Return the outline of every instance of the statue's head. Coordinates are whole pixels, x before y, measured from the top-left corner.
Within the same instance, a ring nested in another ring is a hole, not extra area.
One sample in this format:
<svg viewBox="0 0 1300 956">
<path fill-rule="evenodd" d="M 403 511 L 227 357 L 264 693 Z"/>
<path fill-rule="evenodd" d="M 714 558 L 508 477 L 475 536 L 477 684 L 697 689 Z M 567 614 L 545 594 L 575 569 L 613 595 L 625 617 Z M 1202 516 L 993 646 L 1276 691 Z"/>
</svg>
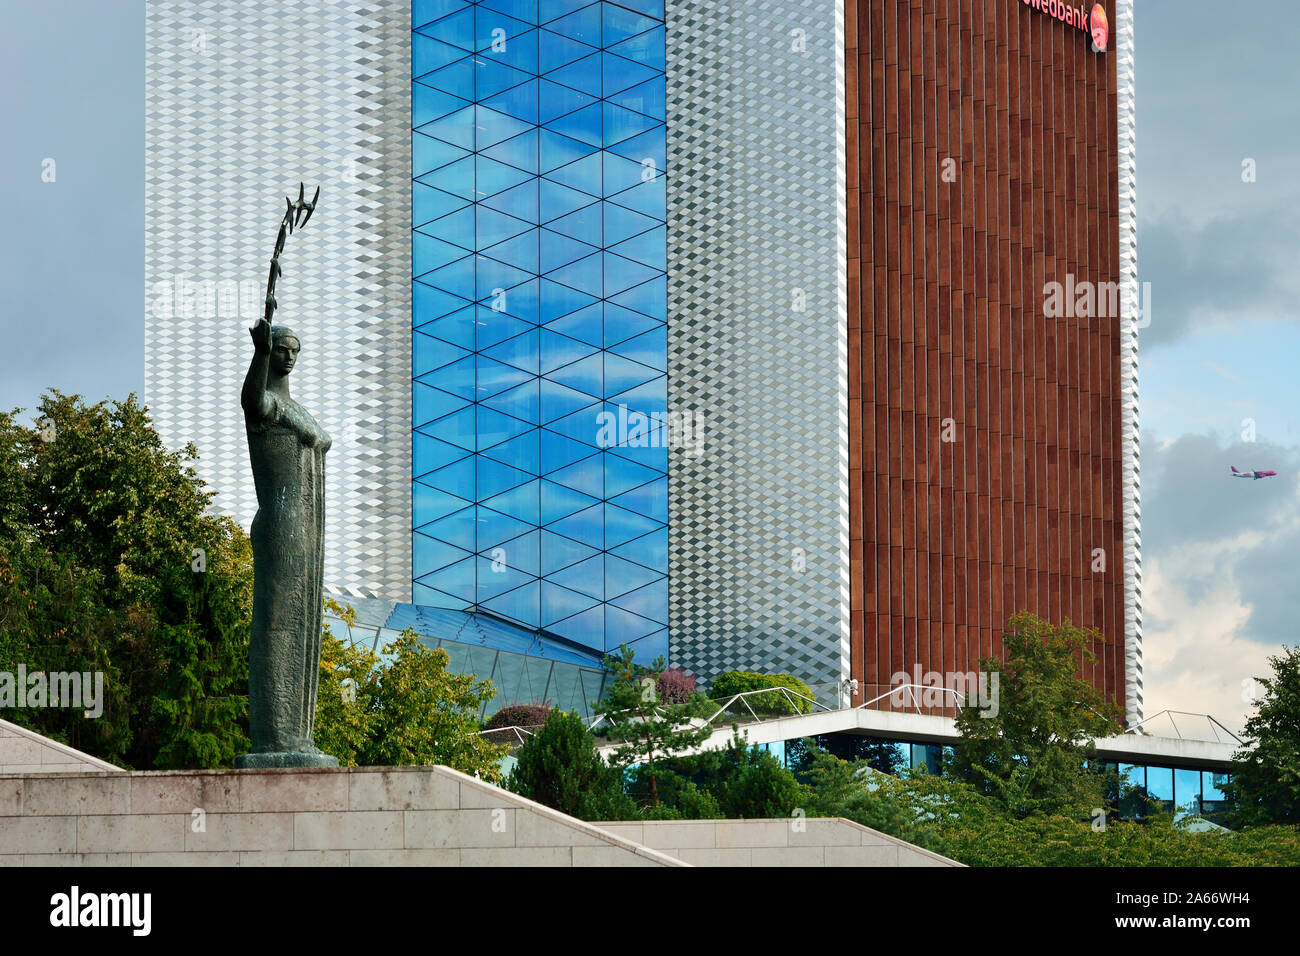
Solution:
<svg viewBox="0 0 1300 956">
<path fill-rule="evenodd" d="M 271 370 L 278 375 L 287 375 L 292 371 L 301 348 L 300 339 L 294 331 L 284 326 L 273 326 L 271 336 Z"/>
</svg>

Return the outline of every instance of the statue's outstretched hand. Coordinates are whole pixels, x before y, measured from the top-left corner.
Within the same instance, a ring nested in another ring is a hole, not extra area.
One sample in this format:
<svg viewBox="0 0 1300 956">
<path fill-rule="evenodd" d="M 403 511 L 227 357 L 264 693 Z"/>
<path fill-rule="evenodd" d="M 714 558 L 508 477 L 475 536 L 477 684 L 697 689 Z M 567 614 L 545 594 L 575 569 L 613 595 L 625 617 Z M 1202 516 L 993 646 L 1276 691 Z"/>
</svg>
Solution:
<svg viewBox="0 0 1300 956">
<path fill-rule="evenodd" d="M 271 347 L 271 324 L 265 319 L 259 319 L 257 325 L 249 329 L 257 354 L 269 354 Z"/>
</svg>

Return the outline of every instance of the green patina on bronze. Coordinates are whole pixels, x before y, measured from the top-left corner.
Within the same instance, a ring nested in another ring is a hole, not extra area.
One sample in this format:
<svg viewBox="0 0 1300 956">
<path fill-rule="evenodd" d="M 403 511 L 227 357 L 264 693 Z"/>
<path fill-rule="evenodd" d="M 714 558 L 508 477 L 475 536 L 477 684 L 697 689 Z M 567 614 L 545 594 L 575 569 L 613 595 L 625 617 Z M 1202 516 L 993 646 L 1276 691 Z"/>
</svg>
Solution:
<svg viewBox="0 0 1300 956">
<path fill-rule="evenodd" d="M 297 203 L 288 200 L 270 266 L 265 315 L 250 332 L 255 350 L 241 393 L 258 507 L 250 532 L 254 561 L 254 591 L 250 651 L 249 708 L 252 752 L 236 757 L 237 768 L 338 766 L 338 761 L 315 747 L 313 734 L 321 648 L 324 536 L 324 460 L 332 441 L 305 408 L 290 398 L 288 379 L 303 344 L 296 332 L 270 323 L 277 305 L 274 290 L 286 235 L 309 220 L 320 192 L 307 203 L 302 185 Z"/>
</svg>

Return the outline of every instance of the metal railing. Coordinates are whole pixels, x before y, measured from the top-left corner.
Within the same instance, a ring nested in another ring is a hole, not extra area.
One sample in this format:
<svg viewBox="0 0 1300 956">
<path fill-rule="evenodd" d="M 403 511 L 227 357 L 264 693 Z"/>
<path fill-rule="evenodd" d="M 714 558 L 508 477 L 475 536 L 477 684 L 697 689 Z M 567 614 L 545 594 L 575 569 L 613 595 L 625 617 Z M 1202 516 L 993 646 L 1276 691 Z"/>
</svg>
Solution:
<svg viewBox="0 0 1300 956">
<path fill-rule="evenodd" d="M 889 691 L 861 704 L 857 705 L 853 709 L 864 709 L 877 702 L 905 690 L 910 693 L 917 689 L 929 692 L 939 692 L 953 695 L 954 701 L 953 707 L 958 709 L 965 705 L 966 697 L 954 689 L 916 684 L 900 684 Z M 921 700 L 917 695 L 911 694 L 915 699 L 915 705 L 916 713 L 923 716 Z M 906 702 L 902 705 L 906 709 Z"/>
<path fill-rule="evenodd" d="M 1200 740 L 1204 738 L 1191 737 L 1185 738 L 1179 729 L 1173 715 L 1201 718 L 1207 721 L 1210 730 L 1214 735 L 1215 743 L 1227 743 L 1219 734 L 1219 729 L 1239 745 L 1245 742 L 1210 714 L 1205 714 L 1166 709 L 1148 717 L 1128 728 L 1124 733 L 1133 734 L 1141 734 L 1143 725 L 1163 716 L 1167 715 L 1174 732 L 1178 739 Z"/>
</svg>

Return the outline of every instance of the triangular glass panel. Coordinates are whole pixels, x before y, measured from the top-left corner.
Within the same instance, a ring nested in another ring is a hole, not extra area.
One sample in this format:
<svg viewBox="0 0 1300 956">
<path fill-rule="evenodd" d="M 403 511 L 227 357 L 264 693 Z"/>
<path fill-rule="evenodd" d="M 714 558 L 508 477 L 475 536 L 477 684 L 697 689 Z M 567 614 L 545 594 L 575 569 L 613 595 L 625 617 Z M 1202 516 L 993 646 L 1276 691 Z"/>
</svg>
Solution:
<svg viewBox="0 0 1300 956">
<path fill-rule="evenodd" d="M 641 166 L 646 159 L 652 159 L 659 175 L 663 175 L 666 167 L 666 126 L 660 122 L 645 132 L 627 139 L 610 148 L 610 151 L 632 160 Z"/>
<path fill-rule="evenodd" d="M 467 7 L 459 11 L 419 27 L 416 32 L 424 36 L 429 37 L 471 52 L 474 48 L 474 7 Z"/>
<path fill-rule="evenodd" d="M 412 340 L 413 368 L 421 370 L 412 374 L 418 376 L 463 359 L 470 353 L 465 349 L 442 339 L 436 338 L 421 331 L 414 331 Z"/>
<path fill-rule="evenodd" d="M 538 315 L 540 287 L 538 278 L 530 278 L 525 282 L 509 287 L 502 286 L 490 289 L 480 297 L 484 305 L 535 325 L 539 324 Z"/>
<path fill-rule="evenodd" d="M 503 562 L 487 556 L 479 556 L 476 561 L 476 570 L 477 584 L 476 588 L 477 602 L 481 605 L 494 598 L 523 586 L 537 579 L 537 575 L 530 575 Z M 506 551 L 505 545 L 493 550 L 499 553 Z"/>
<path fill-rule="evenodd" d="M 603 28 L 602 33 L 602 47 L 609 47 L 629 38 L 661 25 L 660 21 L 634 12 L 613 3 L 602 3 Z"/>
<path fill-rule="evenodd" d="M 604 240 L 606 244 L 612 245 L 662 225 L 660 221 L 611 203 L 602 203 L 604 228 Z M 619 158 L 618 162 L 627 162 Z"/>
<path fill-rule="evenodd" d="M 477 315 L 475 326 L 475 341 L 477 350 L 485 350 L 506 340 L 530 331 L 534 328 L 530 324 L 503 311 L 494 310 L 480 305 L 476 307 Z"/>
<path fill-rule="evenodd" d="M 607 301 L 604 305 L 604 346 L 608 347 L 665 324 L 649 316 L 623 307 Z"/>
<path fill-rule="evenodd" d="M 482 7 L 503 12 L 519 20 L 536 24 L 538 15 L 538 0 L 479 0 Z"/>
<path fill-rule="evenodd" d="M 474 349 L 475 327 L 474 306 L 470 306 L 421 325 L 418 331 L 466 349 Z M 422 367 L 416 361 L 412 374 L 417 377 L 429 371 L 429 368 Z"/>
<path fill-rule="evenodd" d="M 470 105 L 470 101 L 443 91 L 426 86 L 417 82 L 412 87 L 412 125 L 417 129 L 425 124 Z M 413 168 L 422 171 L 433 168 L 433 165 L 426 165 L 427 160 L 421 159 L 418 154 Z"/>
<path fill-rule="evenodd" d="M 505 262 L 515 267 L 534 274 L 539 274 L 539 230 L 533 229 L 527 233 L 483 249 L 482 254 L 490 258 Z"/>
<path fill-rule="evenodd" d="M 482 606 L 495 613 L 533 628 L 540 627 L 540 582 L 534 581 L 505 594 L 483 602 Z"/>
<path fill-rule="evenodd" d="M 576 490 L 594 499 L 600 499 L 605 497 L 603 460 L 607 457 L 605 453 L 596 453 L 581 461 L 546 475 L 548 480 Z"/>
<path fill-rule="evenodd" d="M 554 32 L 577 40 L 594 47 L 602 46 L 601 19 L 601 5 L 596 3 L 569 14 L 560 19 L 546 22 L 547 29 Z"/>
<path fill-rule="evenodd" d="M 482 154 L 503 163 L 527 171 L 535 175 L 538 171 L 538 131 L 533 128 L 521 134 L 487 148 Z"/>
<path fill-rule="evenodd" d="M 561 568 L 569 566 L 598 553 L 596 549 L 573 540 L 553 533 L 546 529 L 541 529 L 541 574 L 548 575 Z"/>
<path fill-rule="evenodd" d="M 475 508 L 471 507 L 423 526 L 415 530 L 429 537 L 446 542 L 470 552 L 475 551 Z"/>
<path fill-rule="evenodd" d="M 602 254 L 603 258 L 603 287 L 605 295 L 611 298 L 656 276 L 658 270 L 607 251 Z M 565 281 L 557 275 L 558 281 Z"/>
<path fill-rule="evenodd" d="M 468 401 L 475 400 L 475 359 L 472 355 L 458 361 L 421 374 L 416 380 L 441 389 Z M 435 431 L 428 429 L 432 435 Z"/>
<path fill-rule="evenodd" d="M 473 503 L 442 490 L 420 482 L 415 482 L 412 487 L 412 506 L 413 522 L 417 527 L 442 518 Z"/>
<path fill-rule="evenodd" d="M 597 302 L 585 308 L 561 317 L 545 326 L 551 330 L 596 347 L 601 346 L 603 303 Z"/>
<path fill-rule="evenodd" d="M 470 256 L 417 278 L 424 283 L 462 298 L 475 299 L 475 274 L 474 257 Z"/>
<path fill-rule="evenodd" d="M 476 423 L 477 431 L 477 447 L 485 451 L 496 445 L 515 437 L 533 428 L 530 424 L 481 405 L 477 409 Z M 490 455 L 498 460 L 502 460 L 498 455 Z M 514 462 L 506 462 L 522 468 Z"/>
<path fill-rule="evenodd" d="M 474 256 L 476 275 L 477 299 L 490 301 L 493 296 L 501 294 L 495 290 L 503 290 L 509 298 L 509 290 L 530 278 L 532 274 L 482 255 Z"/>
<path fill-rule="evenodd" d="M 539 22 L 546 23 L 592 3 L 594 0 L 539 0 Z"/>
<path fill-rule="evenodd" d="M 543 626 L 549 626 L 556 622 L 572 616 L 596 605 L 598 601 L 589 596 L 542 580 L 542 616 Z"/>
<path fill-rule="evenodd" d="M 538 115 L 540 124 L 548 124 L 558 117 L 571 113 L 597 102 L 600 96 L 582 92 L 546 79 L 540 79 Z M 594 148 L 586 144 L 581 144 L 584 152 Z"/>
<path fill-rule="evenodd" d="M 597 399 L 592 396 L 547 379 L 541 379 L 540 389 L 541 399 L 541 411 L 540 422 L 545 423 L 565 416 L 594 403 Z M 586 452 L 590 455 L 591 449 L 587 447 Z"/>
<path fill-rule="evenodd" d="M 503 413 L 536 424 L 540 419 L 540 379 L 534 379 L 530 381 L 485 400 L 483 404 Z"/>
<path fill-rule="evenodd" d="M 665 178 L 661 176 L 647 182 L 642 182 L 630 189 L 622 191 L 607 198 L 611 201 L 664 222 L 666 218 L 666 195 Z"/>
<path fill-rule="evenodd" d="M 482 98 L 479 103 L 493 110 L 513 117 L 533 125 L 538 124 L 538 104 L 539 82 L 534 79 L 509 88 L 489 97 Z"/>
<path fill-rule="evenodd" d="M 498 162 L 480 154 L 475 159 L 475 177 L 474 190 L 477 197 L 486 197 L 509 189 L 532 178 L 530 173 Z"/>
<path fill-rule="evenodd" d="M 532 474 L 479 454 L 474 456 L 470 461 L 474 468 L 476 498 L 481 500 L 492 497 L 532 481 Z"/>
<path fill-rule="evenodd" d="M 469 556 L 468 552 L 441 541 L 426 536 L 418 532 L 413 532 L 413 561 L 417 577 L 448 566 Z M 413 491 L 413 495 L 418 495 L 421 489 L 417 487 Z"/>
<path fill-rule="evenodd" d="M 546 179 L 553 182 L 558 182 L 575 189 L 599 195 L 602 187 L 602 162 L 604 154 L 596 152 L 584 158 L 547 172 Z"/>
<path fill-rule="evenodd" d="M 548 129 L 540 129 L 539 133 L 540 171 L 544 173 L 552 169 L 560 167 L 597 151 L 599 147 L 560 134 Z"/>
<path fill-rule="evenodd" d="M 533 327 L 526 332 L 485 349 L 483 353 L 499 361 L 523 370 L 533 375 L 540 374 L 539 332 Z"/>
<path fill-rule="evenodd" d="M 598 649 L 605 649 L 602 604 L 562 621 L 548 622 L 545 627 L 564 638 L 573 642 Z M 584 681 L 591 676 L 584 670 L 581 674 Z M 593 679 L 593 684 L 599 683 L 599 679 Z"/>
<path fill-rule="evenodd" d="M 603 95 L 608 97 L 649 80 L 663 77 L 662 72 L 608 51 L 601 53 L 602 84 Z"/>
<path fill-rule="evenodd" d="M 425 383 L 413 382 L 413 419 L 416 425 L 423 425 L 464 408 L 468 404 L 465 400 Z"/>
<path fill-rule="evenodd" d="M 654 229 L 609 247 L 609 251 L 640 263 L 658 271 L 666 271 L 666 227 L 659 226 Z"/>
<path fill-rule="evenodd" d="M 667 345 L 666 326 L 659 327 L 628 340 L 610 348 L 610 352 L 662 371 L 666 371 L 667 361 Z"/>
<path fill-rule="evenodd" d="M 533 29 L 533 25 L 506 15 L 499 11 L 481 6 L 476 10 L 474 50 L 482 52 L 489 51 L 494 43 L 500 44 L 503 39 L 508 48 L 510 37 L 516 37 Z"/>
<path fill-rule="evenodd" d="M 552 573 L 546 577 L 548 581 L 599 600 L 604 598 L 604 556 L 598 554 L 579 563 Z"/>
<path fill-rule="evenodd" d="M 539 67 L 542 74 L 558 68 L 597 52 L 596 48 L 547 29 L 539 30 Z"/>
<path fill-rule="evenodd" d="M 418 78 L 418 83 L 453 94 L 462 94 L 462 98 L 468 99 L 470 93 L 474 88 L 475 65 L 473 57 L 467 57 L 433 71 Z"/>
<path fill-rule="evenodd" d="M 548 124 L 548 128 L 595 147 L 602 146 L 602 103 L 594 104 L 556 118 Z"/>
<path fill-rule="evenodd" d="M 541 359 L 541 374 L 546 375 L 555 369 L 569 364 L 594 353 L 596 349 L 589 345 L 551 331 L 548 327 L 540 330 Z"/>
<path fill-rule="evenodd" d="M 627 443 L 615 446 L 610 449 L 611 453 L 626 458 L 647 467 L 666 472 L 668 467 L 668 431 L 662 427 L 651 428 L 648 433 L 639 430 Z M 628 417 L 633 417 L 631 412 Z"/>
<path fill-rule="evenodd" d="M 494 196 L 484 197 L 479 201 L 481 205 L 536 224 L 539 220 L 538 191 L 538 181 L 534 179 Z"/>
<path fill-rule="evenodd" d="M 476 486 L 474 456 L 470 455 L 453 463 L 421 477 L 413 491 L 413 495 L 421 491 L 418 486 L 422 483 L 430 488 L 443 490 L 454 489 L 463 503 L 438 515 L 431 516 L 428 520 L 441 517 L 472 504 L 476 497 Z M 416 527 L 426 522 L 417 522 Z"/>
<path fill-rule="evenodd" d="M 429 436 L 417 429 L 413 434 L 412 450 L 413 456 L 413 473 L 418 476 L 425 474 L 468 455 L 468 450 L 450 444 Z"/>
<path fill-rule="evenodd" d="M 544 428 L 541 433 L 541 474 L 547 474 L 590 456 L 598 449 L 591 444 L 579 442 Z"/>
<path fill-rule="evenodd" d="M 610 604 L 604 604 L 606 640 L 619 644 L 629 643 L 656 631 L 662 627 L 661 623 L 655 622 Z"/>
<path fill-rule="evenodd" d="M 611 503 L 623 508 L 664 523 L 668 522 L 668 497 L 667 476 L 610 499 Z"/>
<path fill-rule="evenodd" d="M 533 473 L 540 473 L 540 436 L 538 431 L 533 429 L 507 441 L 489 447 L 485 445 L 481 454 Z"/>
<path fill-rule="evenodd" d="M 413 221 L 418 226 L 468 205 L 468 200 L 462 197 L 458 197 L 444 191 L 419 182 L 412 182 Z"/>
<path fill-rule="evenodd" d="M 598 503 L 597 499 L 565 486 L 543 479 L 541 483 L 541 511 L 542 519 L 540 523 L 548 526 L 561 519 Z"/>
<path fill-rule="evenodd" d="M 476 508 L 476 522 L 478 526 L 478 551 L 487 550 L 533 529 L 527 523 L 479 504 Z"/>
<path fill-rule="evenodd" d="M 552 271 L 547 276 L 552 280 L 577 289 L 593 297 L 600 297 L 604 290 L 602 272 L 603 254 L 594 254 L 576 262 Z M 645 267 L 636 266 L 637 270 Z"/>
<path fill-rule="evenodd" d="M 541 284 L 540 316 L 542 323 L 549 323 L 559 317 L 570 313 L 598 301 L 597 297 L 586 294 L 567 286 L 561 285 L 543 277 Z"/>
<path fill-rule="evenodd" d="M 476 359 L 477 372 L 476 399 L 481 400 L 516 386 L 530 379 L 529 373 L 509 365 L 493 360 L 480 352 Z"/>
<path fill-rule="evenodd" d="M 609 97 L 609 101 L 626 109 L 647 115 L 662 122 L 666 122 L 666 86 L 664 76 L 660 74 L 653 78 Z"/>
<path fill-rule="evenodd" d="M 612 555 L 607 555 L 605 565 L 605 594 L 612 599 L 620 595 L 626 595 L 656 580 L 664 580 L 662 574 L 624 560 Z M 625 601 L 614 601 L 621 607 L 651 617 Z M 666 600 L 666 589 L 663 594 Z"/>
<path fill-rule="evenodd" d="M 474 0 L 413 0 L 411 21 L 413 28 L 417 29 L 444 17 L 454 10 L 469 6 Z"/>
<path fill-rule="evenodd" d="M 599 352 L 586 358 L 553 370 L 547 374 L 547 380 L 561 384 L 590 396 L 593 400 L 602 397 L 603 377 L 603 358 Z"/>
<path fill-rule="evenodd" d="M 417 275 L 421 275 L 458 260 L 467 255 L 466 250 L 417 231 L 412 233 L 412 258 L 413 270 Z"/>
<path fill-rule="evenodd" d="M 661 473 L 621 458 L 615 455 L 606 453 L 602 456 L 604 475 L 604 497 L 612 498 L 664 477 Z"/>
<path fill-rule="evenodd" d="M 609 553 L 614 554 L 652 569 L 658 569 L 666 572 L 668 565 L 668 528 L 665 526 L 611 549 Z"/>
<path fill-rule="evenodd" d="M 591 205 L 548 223 L 547 228 L 581 241 L 596 249 L 603 245 L 604 233 L 602 226 L 602 208 L 611 208 L 606 204 L 600 203 Z M 656 223 L 650 222 L 649 229 Z"/>
<path fill-rule="evenodd" d="M 662 275 L 609 298 L 613 303 L 662 321 L 666 320 L 666 277 Z"/>
<path fill-rule="evenodd" d="M 472 252 L 474 247 L 475 223 L 474 208 L 472 204 L 467 204 L 460 209 L 418 227 L 417 232 L 442 240 L 462 249 L 462 255 Z"/>
<path fill-rule="evenodd" d="M 475 560 L 471 557 L 434 573 L 423 576 L 420 583 L 462 599 L 471 601 L 475 599 L 476 587 Z"/>
<path fill-rule="evenodd" d="M 482 151 L 491 146 L 517 136 L 535 127 L 526 121 L 479 104 L 476 108 L 475 119 L 475 150 Z M 488 190 L 479 186 L 485 195 L 501 190 Z M 513 182 L 508 185 L 518 184 Z"/>
<path fill-rule="evenodd" d="M 603 103 L 602 132 L 602 146 L 609 148 L 646 131 L 661 125 L 657 120 L 643 114 L 633 112 L 607 101 Z"/>
<path fill-rule="evenodd" d="M 500 37 L 500 42 L 491 42 L 477 53 L 478 57 L 496 60 L 517 70 L 532 75 L 538 74 L 538 31 L 534 28 L 527 31 Z M 507 29 L 502 26 L 494 29 Z"/>
<path fill-rule="evenodd" d="M 648 517 L 630 512 L 611 504 L 605 503 L 605 540 L 607 548 L 612 549 L 626 542 L 656 529 L 661 524 Z"/>
<path fill-rule="evenodd" d="M 483 506 L 508 515 L 520 521 L 527 522 L 532 525 L 539 525 L 540 506 L 539 493 L 540 479 L 535 479 L 527 483 L 482 501 Z"/>
<path fill-rule="evenodd" d="M 463 158 L 437 168 L 418 177 L 417 182 L 431 186 L 458 197 L 461 201 L 474 199 L 474 161 L 471 153 Z"/>
<path fill-rule="evenodd" d="M 610 51 L 631 61 L 656 70 L 662 73 L 666 71 L 666 34 L 665 27 L 661 25 L 651 30 L 609 46 Z M 637 4 L 627 4 L 632 7 Z"/>
<path fill-rule="evenodd" d="M 480 204 L 475 207 L 476 212 L 473 227 L 479 249 L 483 249 L 528 232 L 533 228 L 531 223 Z"/>
<path fill-rule="evenodd" d="M 541 254 L 540 273 L 550 273 L 562 266 L 594 254 L 600 251 L 599 247 L 582 242 L 564 235 L 543 229 L 539 245 Z"/>
<path fill-rule="evenodd" d="M 547 424 L 547 429 L 589 446 L 588 454 L 594 449 L 600 447 L 603 427 L 607 421 L 606 409 L 599 405 L 593 405 Z"/>
<path fill-rule="evenodd" d="M 498 546 L 505 553 L 497 556 L 494 548 L 484 552 L 483 556 L 494 560 L 498 557 L 506 566 L 525 572 L 534 577 L 540 576 L 540 536 L 542 532 L 538 530 L 533 530 Z"/>
<path fill-rule="evenodd" d="M 596 197 L 570 188 L 544 178 L 539 181 L 540 218 L 544 224 L 553 219 L 559 218 L 598 201 Z"/>
</svg>

